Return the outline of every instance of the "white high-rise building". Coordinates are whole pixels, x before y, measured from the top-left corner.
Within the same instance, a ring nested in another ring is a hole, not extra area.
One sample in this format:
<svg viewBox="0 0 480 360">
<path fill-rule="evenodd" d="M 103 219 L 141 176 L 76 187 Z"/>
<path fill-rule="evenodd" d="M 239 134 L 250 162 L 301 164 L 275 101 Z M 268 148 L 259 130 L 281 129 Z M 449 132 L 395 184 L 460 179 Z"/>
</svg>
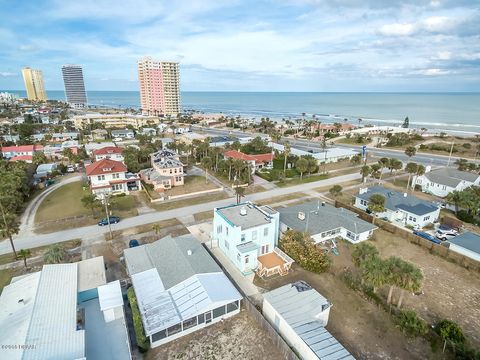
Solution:
<svg viewBox="0 0 480 360">
<path fill-rule="evenodd" d="M 87 105 L 87 99 L 84 82 L 83 73 L 82 67 L 78 65 L 63 65 L 62 68 L 62 74 L 64 82 L 66 99 L 71 106 L 75 108 L 85 108 Z"/>
<path fill-rule="evenodd" d="M 171 115 L 175 116 L 181 112 L 180 89 L 180 79 L 179 62 L 156 61 L 150 57 L 144 57 L 138 63 L 138 69 L 140 89 L 141 104 L 142 112 L 151 115 Z"/>
</svg>

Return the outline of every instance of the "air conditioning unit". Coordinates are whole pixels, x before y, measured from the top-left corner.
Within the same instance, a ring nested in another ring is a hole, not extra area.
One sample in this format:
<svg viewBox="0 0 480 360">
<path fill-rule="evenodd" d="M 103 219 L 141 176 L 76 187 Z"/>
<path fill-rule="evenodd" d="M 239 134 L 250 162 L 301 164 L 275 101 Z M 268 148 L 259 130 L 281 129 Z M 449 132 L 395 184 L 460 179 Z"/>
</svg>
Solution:
<svg viewBox="0 0 480 360">
<path fill-rule="evenodd" d="M 305 213 L 303 212 L 298 212 L 298 219 L 303 220 L 305 220 Z"/>
</svg>

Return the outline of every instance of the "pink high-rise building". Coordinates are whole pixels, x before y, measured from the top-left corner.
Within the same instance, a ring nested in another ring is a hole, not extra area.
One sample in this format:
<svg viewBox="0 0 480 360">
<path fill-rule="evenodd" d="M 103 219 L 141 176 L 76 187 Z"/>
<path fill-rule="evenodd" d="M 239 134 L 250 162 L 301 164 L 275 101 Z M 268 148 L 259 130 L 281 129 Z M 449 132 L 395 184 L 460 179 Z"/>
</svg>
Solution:
<svg viewBox="0 0 480 360">
<path fill-rule="evenodd" d="M 143 114 L 156 115 L 176 115 L 181 112 L 179 73 L 179 62 L 156 61 L 150 57 L 145 57 L 138 61 L 138 69 L 140 89 L 141 105 Z"/>
</svg>

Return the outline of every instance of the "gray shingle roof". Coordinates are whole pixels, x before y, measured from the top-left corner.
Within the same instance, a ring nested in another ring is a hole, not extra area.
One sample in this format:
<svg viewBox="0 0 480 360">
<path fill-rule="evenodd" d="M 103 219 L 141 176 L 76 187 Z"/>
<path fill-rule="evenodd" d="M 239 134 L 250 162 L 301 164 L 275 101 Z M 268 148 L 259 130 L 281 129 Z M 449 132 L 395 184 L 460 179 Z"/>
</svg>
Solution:
<svg viewBox="0 0 480 360">
<path fill-rule="evenodd" d="M 444 185 L 451 187 L 455 187 L 463 181 L 466 181 L 472 183 L 476 181 L 480 175 L 470 172 L 462 171 L 456 170 L 458 169 L 444 167 L 439 169 L 433 170 L 427 173 L 425 173 L 425 177 L 432 182 Z"/>
<path fill-rule="evenodd" d="M 377 227 L 359 218 L 356 214 L 344 208 L 336 208 L 328 203 L 323 205 L 317 201 L 313 201 L 280 209 L 279 208 L 280 218 L 280 222 L 286 225 L 290 228 L 299 231 L 307 231 L 311 236 L 342 227 L 356 234 L 358 234 L 375 229 Z M 301 220 L 297 217 L 299 212 L 305 212 L 305 220 Z M 308 217 L 308 228 L 306 230 L 307 222 Z"/>
<path fill-rule="evenodd" d="M 419 216 L 427 214 L 436 211 L 439 207 L 433 203 L 423 200 L 411 195 L 404 196 L 404 193 L 399 192 L 379 186 L 375 186 L 368 188 L 367 192 L 359 194 L 355 197 L 368 201 L 373 194 L 379 194 L 385 196 L 385 208 L 395 212 L 400 209 Z"/>
<path fill-rule="evenodd" d="M 480 254 L 480 235 L 470 232 L 466 232 L 464 233 L 459 235 L 448 241 L 451 243 L 477 253 Z"/>
<path fill-rule="evenodd" d="M 196 274 L 218 272 L 222 270 L 220 268 L 202 246 L 200 242 L 191 235 L 184 235 L 174 238 L 168 236 L 153 243 L 127 249 L 124 250 L 125 258 L 130 275 L 156 268 L 166 290 L 175 285 Z M 188 250 L 192 252 L 188 256 Z"/>
</svg>

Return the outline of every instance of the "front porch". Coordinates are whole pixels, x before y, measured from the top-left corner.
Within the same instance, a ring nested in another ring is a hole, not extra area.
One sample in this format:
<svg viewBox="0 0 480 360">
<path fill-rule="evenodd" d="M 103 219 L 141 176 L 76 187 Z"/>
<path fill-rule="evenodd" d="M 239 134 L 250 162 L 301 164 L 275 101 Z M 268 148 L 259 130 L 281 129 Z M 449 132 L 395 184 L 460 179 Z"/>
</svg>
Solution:
<svg viewBox="0 0 480 360">
<path fill-rule="evenodd" d="M 276 246 L 273 252 L 262 255 L 257 258 L 258 264 L 256 271 L 260 277 L 269 277 L 276 274 L 280 274 L 282 276 L 287 275 L 294 261 L 294 260 L 277 247 Z"/>
</svg>

